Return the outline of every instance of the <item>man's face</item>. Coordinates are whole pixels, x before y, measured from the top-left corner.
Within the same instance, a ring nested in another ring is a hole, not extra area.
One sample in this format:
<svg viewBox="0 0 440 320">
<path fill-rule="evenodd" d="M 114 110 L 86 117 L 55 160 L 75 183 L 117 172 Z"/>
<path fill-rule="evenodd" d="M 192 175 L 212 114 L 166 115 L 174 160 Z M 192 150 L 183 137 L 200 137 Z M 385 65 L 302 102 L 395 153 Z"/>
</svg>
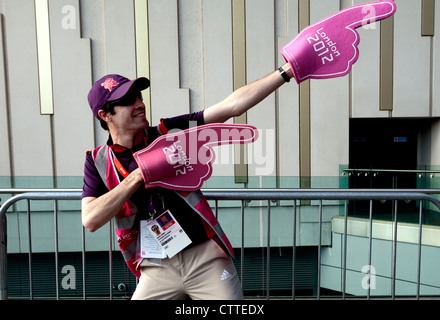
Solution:
<svg viewBox="0 0 440 320">
<path fill-rule="evenodd" d="M 137 94 L 134 92 L 129 92 L 125 97 L 114 103 L 114 114 L 112 115 L 108 113 L 105 115 L 110 116 L 111 120 L 108 124 L 111 131 L 115 131 L 115 130 L 119 133 L 138 132 L 149 127 L 149 123 L 145 115 L 145 105 L 141 99 L 141 95 Z"/>
</svg>

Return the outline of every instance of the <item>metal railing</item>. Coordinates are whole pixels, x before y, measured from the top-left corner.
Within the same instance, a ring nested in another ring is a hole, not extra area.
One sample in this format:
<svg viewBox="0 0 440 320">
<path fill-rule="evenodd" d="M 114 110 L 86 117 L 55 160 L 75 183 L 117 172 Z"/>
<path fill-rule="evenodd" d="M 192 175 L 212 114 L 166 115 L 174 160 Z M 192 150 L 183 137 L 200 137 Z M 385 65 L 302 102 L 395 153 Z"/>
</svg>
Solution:
<svg viewBox="0 0 440 320">
<path fill-rule="evenodd" d="M 319 219 L 318 224 L 319 231 L 317 265 L 317 299 L 321 299 L 320 290 L 321 277 L 320 273 L 323 213 L 323 200 L 335 200 L 344 201 L 344 218 L 345 222 L 344 237 L 344 255 L 342 265 L 343 274 L 342 281 L 342 299 L 346 299 L 346 288 L 345 284 L 347 267 L 347 232 L 348 202 L 352 200 L 366 200 L 370 201 L 369 213 L 370 235 L 369 261 L 371 262 L 371 242 L 372 206 L 374 200 L 389 200 L 393 201 L 395 208 L 393 227 L 392 286 L 392 298 L 395 299 L 397 228 L 397 201 L 413 201 L 430 202 L 440 210 L 440 201 L 430 194 L 440 194 L 440 190 L 427 189 L 427 190 L 414 189 L 397 190 L 399 189 L 381 190 L 361 189 L 355 190 L 349 189 L 216 189 L 202 190 L 208 200 L 215 200 L 215 212 L 218 213 L 218 201 L 229 200 L 241 201 L 241 222 L 242 226 L 241 235 L 241 268 L 239 272 L 243 280 L 244 267 L 244 249 L 245 229 L 244 222 L 246 203 L 254 200 L 267 201 L 267 256 L 266 281 L 267 299 L 270 299 L 270 251 L 271 245 L 270 240 L 271 208 L 274 201 L 288 200 L 292 201 L 293 241 L 292 249 L 293 253 L 292 268 L 292 299 L 295 299 L 295 261 L 296 239 L 297 201 L 308 200 L 318 200 Z M 82 192 L 77 189 L 0 189 L 0 194 L 17 194 L 5 201 L 0 208 L 0 300 L 7 299 L 7 246 L 6 213 L 11 206 L 20 201 L 28 201 L 27 211 L 29 228 L 29 255 L 30 291 L 32 300 L 32 264 L 30 216 L 30 201 L 39 200 L 54 200 L 56 275 L 56 299 L 60 298 L 58 289 L 59 285 L 58 264 L 58 200 L 79 200 Z M 422 202 L 419 206 L 419 232 L 418 255 L 417 291 L 416 298 L 420 299 L 420 275 L 422 236 L 422 219 L 423 207 Z M 85 272 L 85 233 L 83 228 L 82 256 L 83 270 L 83 299 L 86 299 Z M 112 228 L 110 223 L 110 270 L 109 275 L 111 284 L 112 271 L 111 256 Z M 370 288 L 366 297 L 370 300 Z M 112 290 L 110 290 L 110 299 L 113 299 Z"/>
</svg>

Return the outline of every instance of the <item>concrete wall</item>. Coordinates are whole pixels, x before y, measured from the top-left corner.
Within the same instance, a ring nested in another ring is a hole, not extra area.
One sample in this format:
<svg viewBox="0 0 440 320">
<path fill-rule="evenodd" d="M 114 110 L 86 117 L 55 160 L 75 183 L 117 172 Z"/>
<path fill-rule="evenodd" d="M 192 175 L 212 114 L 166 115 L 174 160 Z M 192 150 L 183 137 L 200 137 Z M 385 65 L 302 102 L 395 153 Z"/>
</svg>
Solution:
<svg viewBox="0 0 440 320">
<path fill-rule="evenodd" d="M 393 223 L 383 221 L 373 221 L 372 228 L 371 265 L 369 259 L 369 237 L 370 231 L 368 219 L 349 218 L 347 229 L 347 242 L 346 265 L 347 269 L 345 282 L 347 295 L 367 296 L 369 287 L 371 296 L 391 296 L 393 286 L 392 282 L 393 268 Z M 418 226 L 402 223 L 398 223 L 397 234 L 395 284 L 395 296 L 416 296 L 417 292 L 419 246 L 419 230 Z M 439 227 L 431 226 L 425 226 L 422 230 L 421 263 L 420 268 L 420 296 L 438 296 L 440 292 L 440 278 L 437 271 L 439 260 L 440 245 L 439 240 Z M 343 217 L 338 217 L 333 220 L 332 245 L 322 249 L 321 272 L 321 284 L 323 288 L 343 292 L 343 275 L 342 269 L 344 256 L 344 222 Z"/>
</svg>

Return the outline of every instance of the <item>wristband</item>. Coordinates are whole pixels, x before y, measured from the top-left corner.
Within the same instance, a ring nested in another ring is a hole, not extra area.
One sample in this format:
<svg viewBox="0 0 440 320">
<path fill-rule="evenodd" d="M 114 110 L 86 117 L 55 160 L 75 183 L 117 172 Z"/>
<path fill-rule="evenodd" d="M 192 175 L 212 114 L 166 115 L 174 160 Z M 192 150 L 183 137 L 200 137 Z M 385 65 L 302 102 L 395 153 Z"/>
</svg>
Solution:
<svg viewBox="0 0 440 320">
<path fill-rule="evenodd" d="M 285 82 L 288 82 L 286 83 L 290 82 L 290 78 L 281 66 L 278 70 L 283 78 L 284 78 Z"/>
</svg>

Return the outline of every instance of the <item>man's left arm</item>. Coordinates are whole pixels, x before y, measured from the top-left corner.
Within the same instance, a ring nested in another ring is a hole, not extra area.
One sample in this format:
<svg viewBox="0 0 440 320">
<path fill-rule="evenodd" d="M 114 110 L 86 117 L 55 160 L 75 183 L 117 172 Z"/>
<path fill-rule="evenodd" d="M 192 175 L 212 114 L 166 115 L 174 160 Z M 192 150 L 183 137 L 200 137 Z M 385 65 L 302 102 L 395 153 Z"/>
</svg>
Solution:
<svg viewBox="0 0 440 320">
<path fill-rule="evenodd" d="M 277 70 L 262 78 L 244 86 L 236 90 L 225 99 L 218 103 L 205 109 L 204 114 L 204 120 L 206 124 L 213 123 L 222 123 L 233 117 L 236 117 L 241 115 L 262 101 L 286 82 L 280 71 Z M 294 76 L 289 63 L 286 63 L 282 68 L 289 78 L 289 79 Z"/>
</svg>

